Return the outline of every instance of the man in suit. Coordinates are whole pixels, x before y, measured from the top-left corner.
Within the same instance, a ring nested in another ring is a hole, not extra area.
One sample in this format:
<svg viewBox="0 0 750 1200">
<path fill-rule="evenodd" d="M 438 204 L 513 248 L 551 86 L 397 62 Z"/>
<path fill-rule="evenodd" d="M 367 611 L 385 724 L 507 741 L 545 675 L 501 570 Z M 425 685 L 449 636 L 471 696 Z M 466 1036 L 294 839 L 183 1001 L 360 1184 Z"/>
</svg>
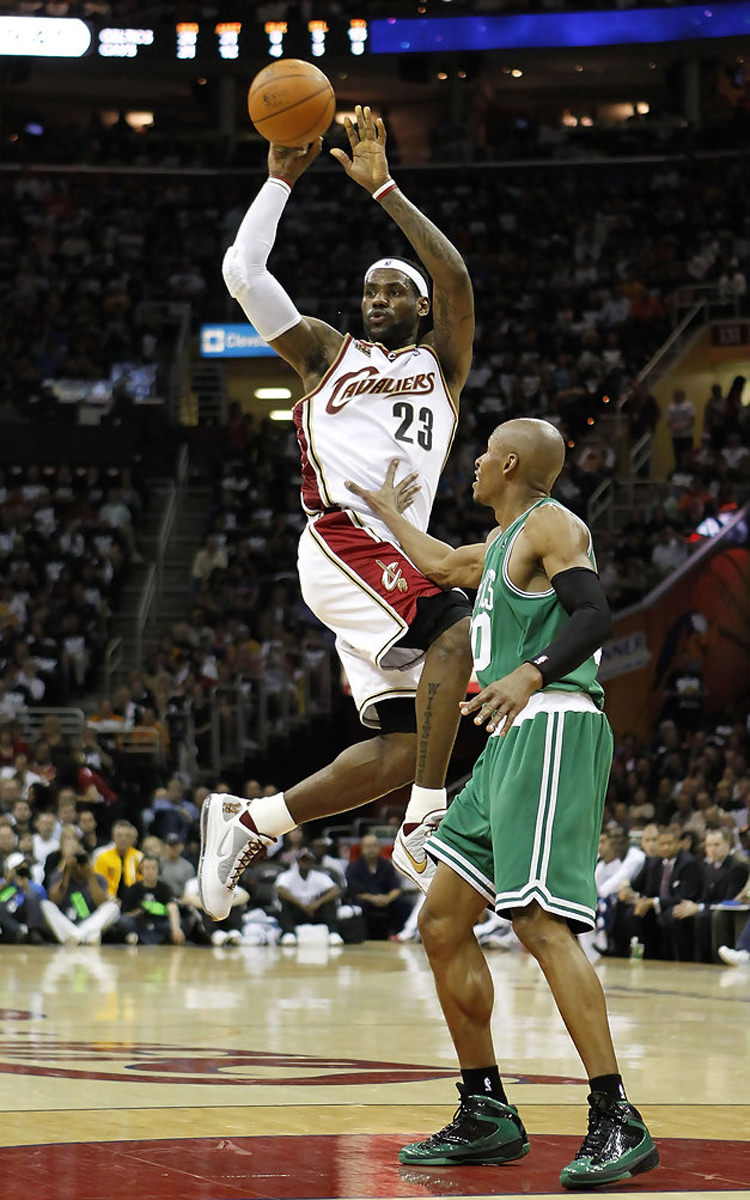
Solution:
<svg viewBox="0 0 750 1200">
<path fill-rule="evenodd" d="M 657 847 L 658 855 L 648 858 L 629 888 L 626 884 L 619 893 L 613 933 L 615 953 L 626 956 L 632 937 L 644 944 L 644 958 L 671 958 L 672 951 L 666 931 L 675 905 L 684 900 L 699 901 L 702 884 L 700 862 L 686 850 L 679 850 L 679 833 L 671 828 L 660 831 Z"/>
<path fill-rule="evenodd" d="M 732 835 L 726 828 L 708 829 L 705 836 L 705 860 L 701 863 L 702 889 L 698 900 L 683 899 L 673 906 L 665 921 L 665 932 L 670 940 L 674 958 L 679 961 L 719 962 L 718 947 L 723 940 L 724 929 L 720 920 L 723 914 L 719 911 L 712 911 L 711 906 L 727 900 L 734 900 L 742 890 L 748 878 L 748 865 L 731 854 Z"/>
</svg>

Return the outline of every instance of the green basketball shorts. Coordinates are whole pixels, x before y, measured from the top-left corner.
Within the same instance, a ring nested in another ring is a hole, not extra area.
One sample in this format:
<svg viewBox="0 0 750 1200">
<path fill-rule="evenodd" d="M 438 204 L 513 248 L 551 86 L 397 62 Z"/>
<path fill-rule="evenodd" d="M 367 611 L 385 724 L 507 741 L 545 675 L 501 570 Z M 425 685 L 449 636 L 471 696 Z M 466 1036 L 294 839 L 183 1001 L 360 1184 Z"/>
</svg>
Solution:
<svg viewBox="0 0 750 1200">
<path fill-rule="evenodd" d="M 535 694 L 505 737 L 491 735 L 464 789 L 455 797 L 436 832 L 429 838 L 426 847 L 431 856 L 451 867 L 504 915 L 535 900 L 546 910 L 566 918 L 575 933 L 594 927 L 597 895 L 593 876 L 612 756 L 612 734 L 606 717 L 584 692 L 548 691 Z"/>
</svg>

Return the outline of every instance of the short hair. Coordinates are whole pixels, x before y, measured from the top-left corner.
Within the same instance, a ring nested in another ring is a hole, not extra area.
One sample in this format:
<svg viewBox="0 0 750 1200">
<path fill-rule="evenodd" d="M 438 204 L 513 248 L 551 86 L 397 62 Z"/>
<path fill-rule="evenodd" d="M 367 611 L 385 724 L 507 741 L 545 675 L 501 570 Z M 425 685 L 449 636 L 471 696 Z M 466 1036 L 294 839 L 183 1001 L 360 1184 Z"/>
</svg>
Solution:
<svg viewBox="0 0 750 1200">
<path fill-rule="evenodd" d="M 731 845 L 733 840 L 732 833 L 729 829 L 720 825 L 718 826 L 713 826 L 706 829 L 706 836 L 710 833 L 719 833 L 727 845 Z"/>
<path fill-rule="evenodd" d="M 688 841 L 690 853 L 694 853 L 700 840 L 697 832 L 693 829 L 684 829 L 679 832 L 679 841 Z"/>
</svg>

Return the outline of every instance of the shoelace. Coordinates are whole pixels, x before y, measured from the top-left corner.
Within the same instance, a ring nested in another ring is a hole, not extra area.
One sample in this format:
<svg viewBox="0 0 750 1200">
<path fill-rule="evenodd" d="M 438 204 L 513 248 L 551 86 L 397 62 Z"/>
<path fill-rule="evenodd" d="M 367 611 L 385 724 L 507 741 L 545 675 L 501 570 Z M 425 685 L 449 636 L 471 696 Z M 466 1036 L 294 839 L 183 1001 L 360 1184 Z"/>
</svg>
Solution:
<svg viewBox="0 0 750 1200">
<path fill-rule="evenodd" d="M 598 1108 L 590 1108 L 588 1116 L 588 1132 L 576 1156 L 577 1158 L 588 1157 L 594 1157 L 602 1151 L 610 1134 L 607 1118 L 617 1121 L 619 1116 L 614 1112 L 602 1110 Z"/>
<path fill-rule="evenodd" d="M 229 888 L 235 888 L 242 873 L 264 847 L 263 842 L 258 838 L 254 838 L 252 835 L 247 845 L 240 853 L 228 877 L 227 884 Z"/>
<path fill-rule="evenodd" d="M 427 1143 L 437 1143 L 449 1136 L 460 1131 L 460 1127 L 464 1106 L 464 1101 L 462 1100 L 454 1113 L 450 1122 L 440 1130 L 427 1139 Z"/>
</svg>

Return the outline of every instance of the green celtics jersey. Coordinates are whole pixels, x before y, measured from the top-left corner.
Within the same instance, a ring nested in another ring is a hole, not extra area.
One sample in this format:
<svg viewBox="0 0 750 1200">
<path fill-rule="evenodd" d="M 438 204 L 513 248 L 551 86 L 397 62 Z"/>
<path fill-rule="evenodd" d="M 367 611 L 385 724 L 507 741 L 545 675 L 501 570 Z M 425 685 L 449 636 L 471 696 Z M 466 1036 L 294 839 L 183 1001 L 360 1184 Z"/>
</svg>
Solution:
<svg viewBox="0 0 750 1200">
<path fill-rule="evenodd" d="M 551 586 L 546 591 L 531 593 L 522 591 L 513 584 L 508 575 L 508 563 L 513 546 L 531 511 L 545 504 L 557 504 L 554 500 L 546 498 L 537 502 L 494 539 L 487 550 L 483 572 L 472 615 L 471 634 L 475 670 L 482 688 L 507 675 L 525 661 L 535 657 L 549 644 L 569 618 Z M 599 650 L 575 669 L 543 690 L 548 691 L 580 691 L 589 694 L 599 708 L 603 707 L 604 693 L 596 678 L 601 651 Z M 595 567 L 593 549 L 589 540 L 589 557 Z"/>
</svg>

